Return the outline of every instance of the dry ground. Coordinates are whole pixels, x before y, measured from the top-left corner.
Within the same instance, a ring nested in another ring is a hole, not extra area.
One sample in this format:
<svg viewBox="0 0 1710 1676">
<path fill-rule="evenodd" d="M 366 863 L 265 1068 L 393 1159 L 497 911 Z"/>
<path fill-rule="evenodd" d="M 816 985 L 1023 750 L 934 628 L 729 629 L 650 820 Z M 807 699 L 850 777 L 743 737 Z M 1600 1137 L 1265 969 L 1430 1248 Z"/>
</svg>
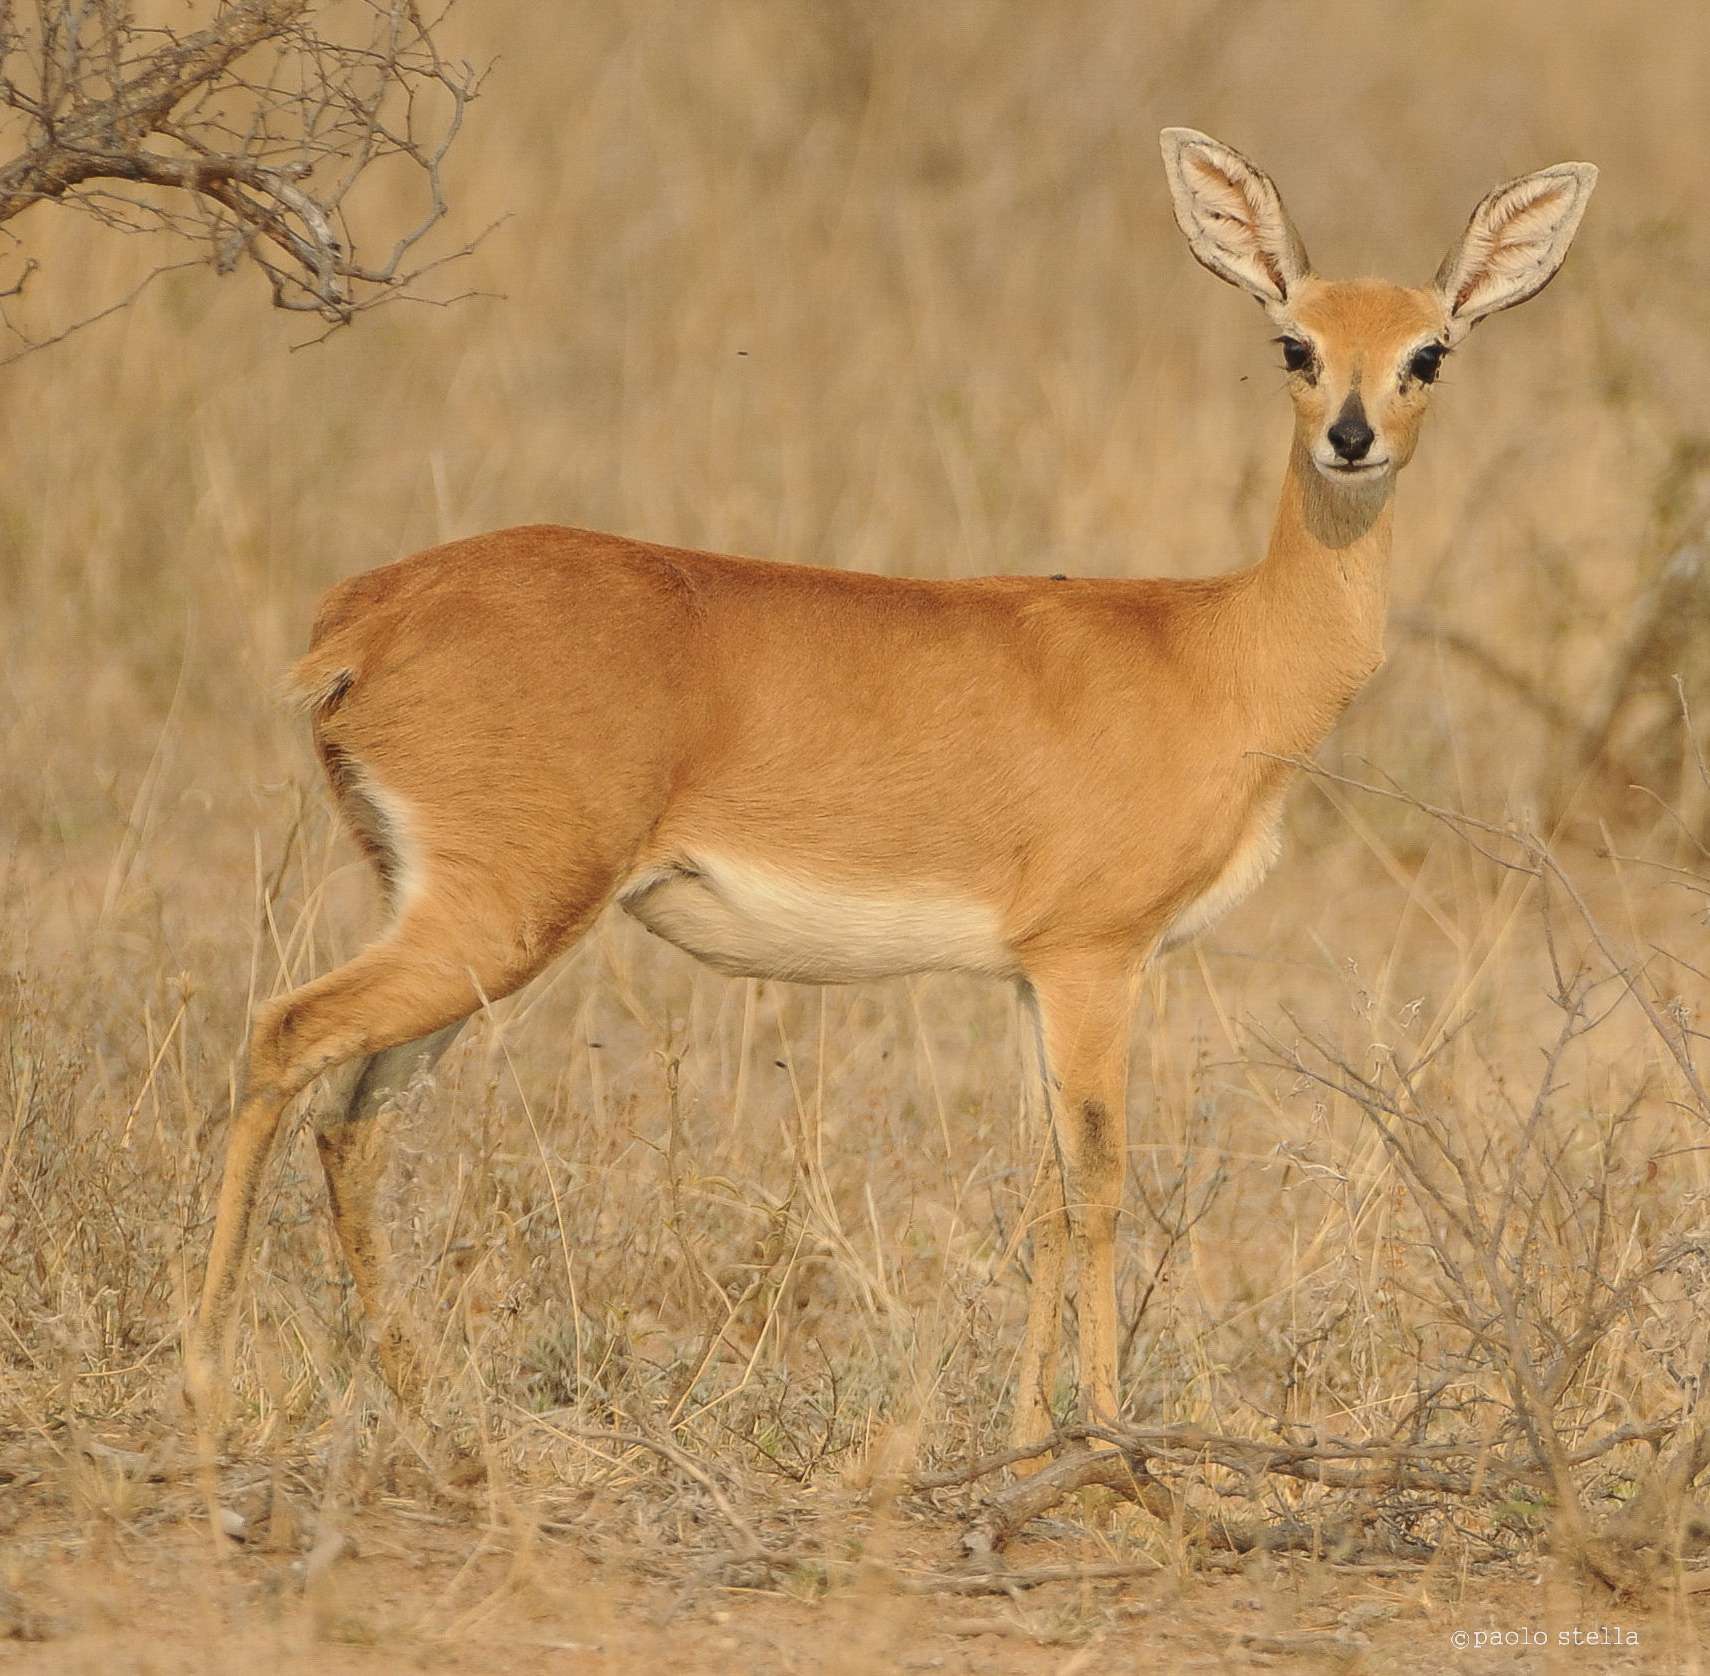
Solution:
<svg viewBox="0 0 1710 1676">
<path fill-rule="evenodd" d="M 344 1522 L 345 1552 L 321 1575 L 305 1557 L 260 1545 L 218 1558 L 188 1517 L 194 1499 L 162 1490 L 95 1546 L 30 1565 L 0 1604 L 12 1608 L 15 1639 L 0 1641 L 0 1670 L 150 1676 L 181 1672 L 446 1672 L 595 1673 L 655 1670 L 705 1676 L 936 1670 L 980 1676 L 1317 1670 L 1408 1673 L 1699 1671 L 1707 1618 L 1700 1596 L 1669 1596 L 1642 1607 L 1551 1584 L 1541 1570 L 1496 1581 L 1429 1566 L 1382 1573 L 1338 1564 L 1255 1561 L 1223 1570 L 1188 1563 L 1136 1581 L 1060 1583 L 1003 1598 L 950 1599 L 899 1594 L 897 1581 L 943 1569 L 943 1536 L 906 1523 L 878 1534 L 890 1571 L 832 1562 L 836 1585 L 826 1591 L 816 1556 L 847 1555 L 876 1534 L 866 1505 L 843 1495 L 822 1498 L 836 1505 L 788 1510 L 803 1560 L 797 1575 L 754 1588 L 660 1575 L 646 1542 L 521 1529 L 514 1509 L 424 1507 L 382 1496 Z M 1060 1521 L 1011 1552 L 1016 1567 L 1088 1558 L 1110 1551 L 1098 1521 Z"/>
<path fill-rule="evenodd" d="M 311 351 L 240 282 L 174 274 L 125 313 L 5 370 L 0 515 L 0 1669 L 996 1671 L 1699 1669 L 1701 1541 L 1687 1531 L 1648 1601 L 1623 1605 L 1557 1561 L 1565 1505 L 1596 1529 L 1616 1517 L 1696 1398 L 1705 1361 L 1705 870 L 1710 790 L 1691 741 L 1710 712 L 1710 312 L 1708 20 L 1691 5 L 1472 3 L 871 4 L 754 0 L 675 6 L 465 0 L 456 40 L 495 69 L 451 175 L 466 231 L 511 216 L 446 282 L 476 299 L 377 315 Z M 216 1554 L 177 1396 L 176 1336 L 194 1293 L 248 1008 L 360 942 L 368 896 L 275 688 L 325 584 L 440 538 L 540 518 L 806 562 L 912 572 L 1206 573 L 1258 555 L 1283 461 L 1286 409 L 1261 318 L 1192 263 L 1172 226 L 1154 145 L 1165 121 L 1208 128 L 1274 172 L 1322 269 L 1422 279 L 1493 180 L 1567 157 L 1597 161 L 1603 180 L 1563 278 L 1457 353 L 1401 495 L 1392 657 L 1322 753 L 1337 773 L 1294 793 L 1287 858 L 1255 899 L 1152 975 L 1136 1030 L 1122 1283 L 1131 1420 L 1289 1446 L 1347 1438 L 1471 1450 L 1453 1487 L 1346 1485 L 1175 1458 L 1176 1527 L 1088 1494 L 1032 1526 L 1010 1563 L 1158 1567 L 993 1599 L 909 1595 L 906 1580 L 947 1574 L 979 1489 L 888 1498 L 889 1478 L 967 1462 L 1002 1439 L 1028 1253 L 1016 1219 L 1039 1153 L 1009 996 L 954 977 L 822 991 L 724 981 L 616 920 L 534 987 L 476 1021 L 406 1125 L 391 1213 L 437 1365 L 425 1417 L 400 1421 L 377 1392 L 301 1134 L 274 1164 L 234 1426 L 212 1486 L 247 1540 Z M 44 264 L 25 302 L 45 328 L 122 293 L 152 253 L 43 207 L 16 223 Z M 1191 1520 L 1230 1512 L 1317 1532 L 1300 1552 L 1238 1562 L 1193 1538 Z M 1640 1635 L 1633 1647 L 1454 1648 L 1454 1633 L 1610 1624 Z M 1468 829 L 1379 794 L 1392 784 L 1495 829 Z M 1516 834 L 1547 833 L 1559 876 Z"/>
</svg>

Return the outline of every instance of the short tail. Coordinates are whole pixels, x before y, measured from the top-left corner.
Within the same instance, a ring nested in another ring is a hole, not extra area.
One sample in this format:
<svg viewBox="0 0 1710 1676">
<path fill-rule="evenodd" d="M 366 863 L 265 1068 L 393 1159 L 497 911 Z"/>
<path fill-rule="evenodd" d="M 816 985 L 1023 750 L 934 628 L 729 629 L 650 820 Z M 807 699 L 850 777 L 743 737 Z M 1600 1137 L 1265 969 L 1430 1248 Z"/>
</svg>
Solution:
<svg viewBox="0 0 1710 1676">
<path fill-rule="evenodd" d="M 295 663 L 282 683 L 283 698 L 292 708 L 319 719 L 330 716 L 357 679 L 357 671 L 346 656 L 331 654 L 328 648 L 317 648 Z"/>
</svg>

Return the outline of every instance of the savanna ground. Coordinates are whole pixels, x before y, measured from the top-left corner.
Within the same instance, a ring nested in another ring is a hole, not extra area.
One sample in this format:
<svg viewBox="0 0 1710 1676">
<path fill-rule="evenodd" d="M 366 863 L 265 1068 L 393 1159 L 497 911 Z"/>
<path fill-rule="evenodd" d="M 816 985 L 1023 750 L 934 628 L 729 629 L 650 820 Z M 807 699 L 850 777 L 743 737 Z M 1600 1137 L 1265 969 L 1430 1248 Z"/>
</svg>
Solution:
<svg viewBox="0 0 1710 1676">
<path fill-rule="evenodd" d="M 1710 20 L 1689 4 L 1539 3 L 867 4 L 780 0 L 665 6 L 464 0 L 452 44 L 495 67 L 447 176 L 465 236 L 509 216 L 444 283 L 469 301 L 383 311 L 312 350 L 246 279 L 175 273 L 124 312 L 0 373 L 0 742 L 0 1667 L 21 1670 L 1005 1671 L 1701 1669 L 1705 1619 L 1691 1494 L 1675 1493 L 1645 1589 L 1622 1601 L 1571 1559 L 1575 1531 L 1612 1529 L 1698 1415 L 1710 1233 L 1700 1026 L 1705 1002 L 1708 672 Z M 1400 496 L 1391 656 L 1291 799 L 1287 857 L 1257 897 L 1152 973 L 1136 1028 L 1122 1286 L 1130 1422 L 1199 1427 L 1154 1458 L 1174 1519 L 1087 1491 L 1026 1528 L 1007 1565 L 1075 1569 L 1074 1579 L 977 1597 L 914 1591 L 958 1573 L 957 1534 L 996 1483 L 910 1488 L 1002 1445 L 1026 1276 L 1020 1207 L 1039 1154 L 1011 998 L 952 976 L 825 991 L 724 981 L 619 919 L 468 1031 L 405 1123 L 391 1214 L 436 1365 L 423 1417 L 384 1400 L 327 1226 L 312 1144 L 295 1131 L 272 1169 L 227 1454 L 199 1468 L 179 1395 L 177 1337 L 194 1297 L 248 1008 L 357 946 L 370 901 L 276 684 L 328 582 L 443 538 L 540 518 L 812 563 L 935 575 L 1207 573 L 1258 556 L 1283 462 L 1288 418 L 1263 320 L 1190 260 L 1172 224 L 1154 143 L 1166 121 L 1207 128 L 1275 174 L 1321 270 L 1423 280 L 1493 181 L 1567 157 L 1597 161 L 1603 180 L 1562 279 L 1456 354 Z M 25 299 L 45 329 L 121 295 L 155 253 L 43 206 L 21 222 L 49 280 Z M 1341 1440 L 1412 1454 L 1396 1472 L 1276 1469 Z M 1295 1532 L 1276 1552 L 1213 1538 L 1240 1524 Z M 1494 1629 L 1533 1644 L 1456 1647 Z M 1637 1643 L 1574 1645 L 1603 1624 Z M 210 1500 L 244 1541 L 210 1535 Z"/>
</svg>

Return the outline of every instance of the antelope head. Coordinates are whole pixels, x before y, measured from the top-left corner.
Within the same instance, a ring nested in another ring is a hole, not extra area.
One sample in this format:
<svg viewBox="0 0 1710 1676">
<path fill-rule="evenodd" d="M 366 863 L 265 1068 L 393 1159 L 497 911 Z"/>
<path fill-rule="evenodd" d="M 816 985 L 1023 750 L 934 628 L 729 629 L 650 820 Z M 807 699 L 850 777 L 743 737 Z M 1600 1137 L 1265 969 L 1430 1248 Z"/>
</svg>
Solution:
<svg viewBox="0 0 1710 1676">
<path fill-rule="evenodd" d="M 1297 420 L 1297 440 L 1324 479 L 1349 490 L 1386 486 L 1413 455 L 1432 386 L 1446 360 L 1480 319 L 1533 297 L 1554 277 L 1566 254 L 1598 175 L 1594 165 L 1570 161 L 1521 177 L 1493 190 L 1476 208 L 1465 232 L 1427 286 L 1405 287 L 1376 279 L 1327 280 L 1316 275 L 1273 181 L 1240 153 L 1191 128 L 1167 128 L 1161 144 L 1177 220 L 1195 257 L 1208 269 L 1257 298 L 1275 325 Z"/>
</svg>

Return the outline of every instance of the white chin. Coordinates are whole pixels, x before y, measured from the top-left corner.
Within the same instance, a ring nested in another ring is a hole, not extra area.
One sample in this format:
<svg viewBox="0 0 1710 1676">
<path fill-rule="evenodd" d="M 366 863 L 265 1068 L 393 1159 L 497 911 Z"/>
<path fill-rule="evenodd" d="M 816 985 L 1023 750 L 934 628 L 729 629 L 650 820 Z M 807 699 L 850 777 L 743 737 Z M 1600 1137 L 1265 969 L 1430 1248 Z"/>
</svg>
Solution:
<svg viewBox="0 0 1710 1676">
<path fill-rule="evenodd" d="M 1331 482 L 1347 486 L 1375 483 L 1392 472 L 1392 460 L 1388 457 L 1374 461 L 1363 461 L 1353 465 L 1337 460 L 1323 460 L 1315 455 L 1313 463 L 1320 473 Z"/>
</svg>

